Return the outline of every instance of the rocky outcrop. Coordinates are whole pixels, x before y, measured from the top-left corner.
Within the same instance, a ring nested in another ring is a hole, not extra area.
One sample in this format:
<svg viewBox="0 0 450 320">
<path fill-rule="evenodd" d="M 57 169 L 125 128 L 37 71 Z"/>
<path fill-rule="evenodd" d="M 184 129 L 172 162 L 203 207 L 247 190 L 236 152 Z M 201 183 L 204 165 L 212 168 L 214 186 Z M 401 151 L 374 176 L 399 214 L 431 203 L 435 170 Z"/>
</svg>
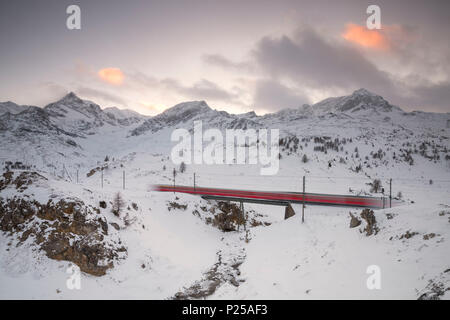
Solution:
<svg viewBox="0 0 450 320">
<path fill-rule="evenodd" d="M 200 218 L 207 224 L 215 227 L 224 232 L 240 231 L 247 230 L 250 228 L 261 226 L 267 226 L 272 223 L 265 221 L 267 216 L 256 212 L 253 210 L 244 208 L 244 212 L 242 212 L 240 206 L 236 203 L 224 201 L 202 201 L 194 205 L 195 209 L 191 213 Z"/>
<path fill-rule="evenodd" d="M 360 225 L 361 224 L 361 220 L 357 217 L 355 216 L 350 212 L 349 214 L 351 218 L 350 223 L 350 228 L 354 228 Z"/>
<path fill-rule="evenodd" d="M 36 172 L 31 172 L 27 171 L 20 173 L 16 178 L 11 170 L 4 172 L 0 181 L 0 191 L 10 186 L 14 187 L 18 192 L 22 192 L 26 190 L 27 186 L 32 184 L 35 180 L 47 180 L 46 178 Z"/>
<path fill-rule="evenodd" d="M 19 196 L 5 199 L 0 197 L 0 230 L 17 239 L 19 245 L 31 239 L 31 244 L 44 251 L 50 259 L 70 261 L 78 265 L 82 271 L 97 276 L 103 276 L 107 270 L 113 267 L 115 261 L 126 256 L 127 251 L 124 246 L 108 237 L 109 231 L 108 222 L 99 209 L 89 205 L 78 199 L 74 198 L 61 199 L 54 201 L 50 198 L 46 203 L 42 203 L 28 197 Z M 16 177 L 11 173 L 6 172 L 0 182 L 0 189 L 10 187 L 22 190 L 37 180 L 45 178 L 34 172 L 24 172 Z"/>
<path fill-rule="evenodd" d="M 367 236 L 378 233 L 379 229 L 377 226 L 376 220 L 375 218 L 374 211 L 370 209 L 366 208 L 361 213 L 361 218 L 365 220 L 366 222 L 366 226 L 363 231 L 365 231 Z"/>
</svg>

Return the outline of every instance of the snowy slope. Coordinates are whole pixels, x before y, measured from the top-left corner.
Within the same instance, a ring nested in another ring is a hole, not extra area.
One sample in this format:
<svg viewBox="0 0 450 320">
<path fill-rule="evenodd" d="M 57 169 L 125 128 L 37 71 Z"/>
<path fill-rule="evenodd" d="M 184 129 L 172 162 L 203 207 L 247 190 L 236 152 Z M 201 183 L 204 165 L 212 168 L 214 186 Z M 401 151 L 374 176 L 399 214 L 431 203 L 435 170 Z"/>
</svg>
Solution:
<svg viewBox="0 0 450 320">
<path fill-rule="evenodd" d="M 128 126 L 134 124 L 142 122 L 148 117 L 143 115 L 142 115 L 132 110 L 126 109 L 120 109 L 116 107 L 107 107 L 109 108 L 104 108 L 103 111 L 104 112 L 111 118 L 116 119 L 119 124 L 124 126 Z"/>
<path fill-rule="evenodd" d="M 209 127 L 223 129 L 243 129 L 259 127 L 262 125 L 252 119 L 256 117 L 254 113 L 249 113 L 242 115 L 233 115 L 223 111 L 212 110 L 205 101 L 192 101 L 178 104 L 166 110 L 160 114 L 147 120 L 141 125 L 131 131 L 131 136 L 137 136 L 149 133 L 153 133 L 163 129 L 187 126 L 195 121 L 203 121 L 205 128 Z"/>
<path fill-rule="evenodd" d="M 10 101 L 6 101 L 8 102 L 0 102 L 0 115 L 4 114 L 8 112 L 13 114 L 17 114 L 28 109 L 31 106 L 23 105 L 18 105 Z"/>
<path fill-rule="evenodd" d="M 20 161 L 29 164 L 48 180 L 44 185 L 30 184 L 26 192 L 29 198 L 44 202 L 52 197 L 76 198 L 99 210 L 102 217 L 120 226 L 117 235 L 128 249 L 127 258 L 118 262 L 102 278 L 83 273 L 81 277 L 82 290 L 71 290 L 66 287 L 68 262 L 48 259 L 31 240 L 17 247 L 17 237 L 4 233 L 0 234 L 0 298 L 182 298 L 236 298 L 249 299 L 272 298 L 302 299 L 315 298 L 393 298 L 416 299 L 422 296 L 448 299 L 450 235 L 450 130 L 447 126 L 450 115 L 419 112 L 406 113 L 377 95 L 363 89 L 345 97 L 331 98 L 313 105 L 262 116 L 251 113 L 236 115 L 212 109 L 203 101 L 188 102 L 177 105 L 154 117 L 140 117 L 127 111 L 100 107 L 71 94 L 43 109 L 34 108 L 15 115 L 6 113 L 0 116 L 1 161 Z M 173 183 L 172 170 L 177 169 L 176 184 L 192 185 L 195 171 L 196 185 L 261 190 L 300 191 L 305 174 L 307 192 L 380 195 L 372 192 L 369 184 L 377 177 L 388 193 L 389 178 L 393 178 L 393 195 L 403 201 L 401 206 L 375 211 L 379 233 L 367 237 L 364 232 L 365 222 L 356 228 L 349 228 L 349 212 L 359 217 L 361 210 L 310 206 L 306 207 L 306 221 L 302 224 L 299 214 L 285 221 L 283 207 L 245 204 L 246 212 L 263 221 L 245 230 L 223 232 L 208 222 L 214 204 L 189 195 L 152 192 L 151 184 Z M 275 176 L 260 176 L 260 165 L 214 165 L 188 164 L 184 174 L 170 160 L 171 132 L 176 128 L 192 129 L 194 121 L 203 121 L 204 128 L 280 128 L 280 169 Z M 128 205 L 126 209 L 133 221 L 129 226 L 111 213 L 111 202 L 119 190 Z M 369 290 L 366 285 L 367 267 L 377 265 L 381 272 L 381 290 Z M 21 194 L 11 189 L 0 190 L 0 198 L 7 199 Z M 100 200 L 108 203 L 106 208 L 99 207 Z M 125 123 L 120 120 L 138 119 Z"/>
</svg>

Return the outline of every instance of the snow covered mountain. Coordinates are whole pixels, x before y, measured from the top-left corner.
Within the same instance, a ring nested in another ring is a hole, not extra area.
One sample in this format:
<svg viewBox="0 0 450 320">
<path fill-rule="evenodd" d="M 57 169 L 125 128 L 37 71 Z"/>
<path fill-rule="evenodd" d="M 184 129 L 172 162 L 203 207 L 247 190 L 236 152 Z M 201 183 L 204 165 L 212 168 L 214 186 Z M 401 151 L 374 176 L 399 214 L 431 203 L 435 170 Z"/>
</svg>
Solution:
<svg viewBox="0 0 450 320">
<path fill-rule="evenodd" d="M 95 134 L 101 127 L 109 128 L 119 126 L 128 126 L 137 123 L 146 117 L 140 116 L 136 113 L 131 114 L 124 112 L 119 112 L 114 109 L 106 110 L 102 110 L 99 105 L 89 101 L 81 99 L 71 92 L 61 99 L 44 107 L 44 109 L 48 114 L 54 124 L 62 128 L 75 134 L 82 135 L 89 134 L 87 135 Z"/>
<path fill-rule="evenodd" d="M 58 101 L 49 104 L 43 108 L 32 106 L 20 106 L 12 102 L 0 103 L 0 114 L 3 125 L 1 130 L 15 133 L 27 131 L 27 126 L 30 126 L 29 130 L 37 134 L 43 134 L 47 131 L 57 134 L 66 134 L 74 136 L 82 136 L 95 134 L 101 128 L 127 127 L 142 122 L 147 117 L 130 110 L 122 110 L 115 108 L 107 108 L 103 110 L 96 104 L 90 101 L 81 99 L 71 92 Z"/>
<path fill-rule="evenodd" d="M 204 101 L 183 102 L 153 117 L 142 116 L 132 111 L 113 108 L 101 109 L 96 103 L 81 99 L 72 93 L 43 108 L 29 106 L 18 112 L 6 112 L 0 116 L 0 160 L 4 170 L 0 180 L 0 231 L 0 284 L 0 298 L 153 298 L 157 299 L 226 298 L 252 299 L 273 298 L 366 298 L 449 299 L 450 269 L 449 244 L 450 200 L 450 113 L 406 112 L 367 90 L 361 89 L 347 96 L 327 99 L 318 103 L 259 116 L 252 112 L 237 115 L 215 110 Z M 382 191 L 373 189 L 374 180 L 378 180 L 386 195 L 391 177 L 393 181 L 393 195 L 401 205 L 376 211 L 376 234 L 367 235 L 368 224 L 357 209 L 307 206 L 305 224 L 297 215 L 284 221 L 283 207 L 245 204 L 249 219 L 246 230 L 227 226 L 227 232 L 220 228 L 223 219 L 236 213 L 233 206 L 207 201 L 192 195 L 151 192 L 151 184 L 195 185 L 267 191 L 274 190 L 300 192 L 302 176 L 306 176 L 306 192 L 383 196 Z M 259 164 L 221 165 L 187 164 L 184 171 L 171 161 L 171 132 L 176 128 L 193 129 L 193 122 L 202 120 L 204 128 L 232 129 L 271 128 L 280 129 L 279 172 L 273 176 L 260 176 Z M 66 271 L 74 263 L 82 269 L 82 290 L 66 290 Z M 367 267 L 377 265 L 382 271 L 382 290 L 367 290 Z M 124 198 L 120 215 L 115 208 L 117 192 Z M 349 229 L 350 213 L 360 222 L 359 226 Z M 9 102 L 8 111 L 17 107 Z"/>
<path fill-rule="evenodd" d="M 116 119 L 119 124 L 123 126 L 127 126 L 141 122 L 148 117 L 143 115 L 142 115 L 132 110 L 126 109 L 120 109 L 116 107 L 109 107 L 102 110 L 111 118 Z"/>
<path fill-rule="evenodd" d="M 285 109 L 275 113 L 258 116 L 253 112 L 237 115 L 211 109 L 204 101 L 185 102 L 168 109 L 162 113 L 145 121 L 142 125 L 132 130 L 131 135 L 135 136 L 144 134 L 148 132 L 153 133 L 163 128 L 174 127 L 178 125 L 187 125 L 194 121 L 202 120 L 206 126 L 218 128 L 234 128 L 239 129 L 269 127 L 278 126 L 283 129 L 301 127 L 306 123 L 320 121 L 326 126 L 336 124 L 344 125 L 352 129 L 351 122 L 359 127 L 369 123 L 379 125 L 387 122 L 394 125 L 404 125 L 413 129 L 424 121 L 438 122 L 439 129 L 446 129 L 446 120 L 450 119 L 450 114 L 439 114 L 419 112 L 406 113 L 400 108 L 391 104 L 382 97 L 372 93 L 365 89 L 360 89 L 347 96 L 329 98 L 312 105 L 304 105 L 296 109 Z M 436 128 L 436 123 L 429 123 L 429 128 Z"/>
<path fill-rule="evenodd" d="M 4 114 L 8 112 L 12 114 L 16 114 L 21 112 L 29 108 L 31 106 L 23 105 L 17 105 L 16 103 L 9 101 L 5 102 L 0 102 L 0 115 Z"/>
<path fill-rule="evenodd" d="M 391 112 L 403 112 L 400 108 L 392 105 L 382 97 L 362 88 L 361 89 L 354 91 L 351 95 L 334 98 L 329 98 L 315 104 L 310 108 L 306 107 L 305 109 L 316 114 L 337 113 L 341 112 L 352 113 L 360 112 L 369 110 L 376 113 Z"/>
<path fill-rule="evenodd" d="M 200 120 L 204 122 L 205 127 L 212 127 L 222 129 L 226 128 L 231 129 L 245 129 L 251 127 L 260 127 L 261 125 L 252 119 L 255 115 L 254 113 L 250 113 L 242 115 L 236 115 L 230 114 L 224 111 L 218 111 L 210 108 L 205 101 L 192 101 L 178 104 L 166 110 L 160 114 L 147 120 L 138 127 L 131 131 L 131 136 L 136 136 L 144 134 L 147 132 L 153 133 L 165 128 L 175 128 L 179 126 L 185 126 L 196 121 Z"/>
<path fill-rule="evenodd" d="M 145 146 L 166 153 L 170 143 L 170 131 L 180 127 L 192 130 L 194 121 L 202 121 L 204 128 L 238 129 L 278 128 L 284 141 L 292 140 L 311 139 L 324 136 L 342 140 L 356 139 L 370 142 L 373 153 L 390 145 L 392 156 L 395 149 L 396 160 L 404 158 L 413 163 L 410 159 L 414 154 L 427 158 L 439 158 L 444 166 L 448 148 L 448 125 L 450 114 L 440 114 L 420 112 L 405 112 L 398 107 L 392 105 L 380 96 L 363 89 L 359 89 L 348 96 L 327 99 L 312 105 L 305 105 L 295 109 L 286 109 L 275 113 L 259 116 L 252 112 L 238 115 L 212 109 L 205 101 L 196 101 L 180 103 L 153 117 L 146 117 L 132 111 L 113 108 L 101 109 L 99 105 L 79 98 L 74 93 L 70 93 L 61 99 L 42 108 L 36 107 L 29 107 L 18 113 L 6 113 L 0 116 L 0 132 L 3 142 L 1 147 L 9 157 L 18 158 L 24 154 L 15 154 L 16 145 L 29 145 L 37 150 L 29 156 L 37 161 L 41 157 L 40 165 L 54 167 L 47 161 L 65 161 L 69 158 L 78 165 L 84 165 L 95 162 L 93 154 L 101 152 L 107 155 L 112 143 L 119 143 L 124 152 L 133 152 Z M 430 145 L 428 153 L 419 149 L 419 145 Z M 292 146 L 283 146 L 287 153 L 291 153 Z M 300 150 L 296 150 L 297 156 L 301 156 Z M 9 108 L 16 107 L 9 103 Z"/>
</svg>

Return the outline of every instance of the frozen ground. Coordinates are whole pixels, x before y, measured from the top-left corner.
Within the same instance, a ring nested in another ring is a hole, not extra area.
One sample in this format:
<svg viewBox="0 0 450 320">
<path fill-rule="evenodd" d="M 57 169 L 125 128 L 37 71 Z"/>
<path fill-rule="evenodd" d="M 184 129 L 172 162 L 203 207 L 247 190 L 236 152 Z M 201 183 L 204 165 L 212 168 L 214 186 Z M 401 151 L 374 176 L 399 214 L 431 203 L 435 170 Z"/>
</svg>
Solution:
<svg viewBox="0 0 450 320">
<path fill-rule="evenodd" d="M 105 173 L 104 189 L 100 187 L 98 174 L 77 185 L 63 180 L 51 180 L 50 184 L 54 190 L 61 189 L 95 205 L 101 200 L 110 200 L 119 189 L 127 201 L 137 203 L 139 207 L 136 221 L 120 233 L 128 248 L 128 258 L 117 265 L 104 276 L 99 278 L 85 274 L 81 275 L 81 290 L 69 290 L 66 285 L 68 262 L 50 260 L 27 243 L 15 249 L 13 240 L 5 234 L 1 234 L 1 251 L 0 275 L 2 286 L 0 297 L 5 299 L 20 298 L 43 298 L 80 299 L 91 298 L 160 299 L 171 298 L 177 293 L 203 279 L 205 274 L 217 261 L 219 253 L 223 254 L 223 263 L 230 265 L 237 256 L 244 257 L 235 283 L 224 281 L 213 294 L 204 298 L 274 299 L 396 298 L 417 299 L 432 280 L 448 286 L 450 259 L 449 228 L 450 208 L 448 183 L 436 181 L 431 185 L 418 181 L 394 180 L 395 190 L 401 190 L 404 198 L 415 201 L 391 209 L 377 210 L 375 214 L 380 230 L 377 234 L 368 237 L 357 228 L 349 229 L 349 212 L 357 213 L 361 210 L 310 206 L 306 207 L 306 221 L 302 224 L 299 215 L 283 221 L 284 208 L 278 207 L 246 204 L 245 208 L 267 215 L 271 225 L 251 228 L 248 244 L 242 232 L 223 233 L 192 214 L 194 207 L 200 200 L 194 196 L 146 191 L 153 181 L 163 182 L 164 174 L 157 180 L 154 174 L 143 173 L 144 164 L 135 158 L 135 166 L 128 164 L 127 190 L 121 190 L 121 169 Z M 213 176 L 217 185 L 233 183 L 232 187 L 250 187 L 252 183 L 260 189 L 299 190 L 300 176 L 289 179 L 272 177 L 266 187 L 257 176 L 253 179 L 246 176 L 247 169 L 236 166 L 221 174 L 206 166 L 204 175 L 197 166 L 198 184 L 207 185 L 201 180 Z M 308 191 L 358 189 L 369 189 L 363 184 L 370 180 L 357 178 L 326 179 L 307 177 Z M 365 284 L 369 276 L 366 272 L 370 265 L 379 265 L 381 273 L 381 290 L 369 290 Z M 177 202 L 189 204 L 186 210 L 167 210 L 167 202 L 176 198 Z M 149 173 L 161 166 L 159 155 L 146 163 Z M 194 168 L 188 168 L 187 172 L 178 176 L 180 183 L 189 183 Z M 419 233 L 408 239 L 400 239 L 407 231 Z M 105 208 L 104 213 L 110 222 L 117 218 Z M 424 241 L 424 235 L 435 233 L 433 238 Z"/>
<path fill-rule="evenodd" d="M 301 150 L 281 149 L 280 171 L 274 176 L 261 176 L 256 165 L 188 165 L 185 173 L 177 173 L 176 184 L 192 185 L 195 171 L 197 185 L 260 190 L 301 191 L 302 175 L 306 176 L 306 192 L 346 194 L 370 193 L 369 183 L 377 177 L 388 192 L 388 179 L 393 178 L 393 195 L 402 194 L 402 205 L 375 211 L 379 233 L 367 237 L 363 230 L 366 222 L 355 228 L 349 228 L 350 212 L 359 217 L 360 209 L 307 206 L 303 224 L 299 214 L 284 221 L 284 207 L 245 204 L 245 209 L 261 214 L 268 224 L 234 232 L 222 232 L 193 213 L 206 202 L 194 196 L 151 191 L 151 184 L 172 184 L 172 170 L 180 168 L 170 160 L 170 134 L 175 127 L 193 128 L 191 120 L 135 136 L 130 135 L 131 129 L 141 126 L 145 119 L 135 119 L 126 126 L 106 123 L 102 128 L 90 127 L 92 134 L 70 138 L 78 145 L 63 143 L 59 135 L 47 134 L 30 139 L 29 135 L 16 135 L 13 127 L 2 133 L 2 160 L 22 160 L 49 180 L 46 184 L 31 184 L 26 192 L 30 197 L 44 202 L 53 194 L 66 197 L 76 197 L 97 208 L 100 201 L 110 202 L 119 190 L 128 205 L 136 202 L 138 209 L 129 210 L 134 222 L 117 232 L 129 252 L 127 258 L 119 261 L 100 278 L 81 272 L 81 290 L 70 290 L 66 284 L 70 262 L 48 259 L 30 239 L 19 245 L 16 234 L 0 233 L 0 299 L 170 299 L 179 297 L 211 299 L 416 299 L 425 294 L 449 300 L 450 272 L 450 161 L 445 159 L 449 145 L 449 129 L 445 127 L 446 115 L 403 115 L 390 110 L 389 121 L 383 115 L 370 115 L 377 119 L 363 124 L 355 115 L 325 118 L 315 117 L 285 122 L 284 115 L 246 120 L 266 122 L 271 127 L 282 126 L 281 137 L 311 137 L 310 141 L 300 141 Z M 350 138 L 339 151 L 330 150 L 326 153 L 315 150 L 314 137 L 325 136 Z M 413 153 L 414 164 L 409 164 L 402 150 L 418 147 L 424 141 L 434 141 L 428 147 L 426 156 L 436 152 L 441 157 L 429 158 Z M 379 267 L 381 288 L 369 290 L 367 284 L 369 266 Z M 112 212 L 109 205 L 99 213 L 110 223 L 123 223 Z M 66 120 L 54 121 L 79 134 L 77 124 Z M 0 191 L 0 197 L 6 199 L 21 195 L 9 188 Z M 90 170 L 105 164 L 102 187 L 100 170 L 87 177 Z M 171 201 L 187 205 L 186 209 L 167 209 Z M 380 148 L 385 154 L 381 160 L 372 156 Z M 300 161 L 304 153 L 310 160 L 306 163 Z M 124 170 L 126 189 L 122 188 Z M 360 163 L 363 170 L 354 171 Z"/>
</svg>

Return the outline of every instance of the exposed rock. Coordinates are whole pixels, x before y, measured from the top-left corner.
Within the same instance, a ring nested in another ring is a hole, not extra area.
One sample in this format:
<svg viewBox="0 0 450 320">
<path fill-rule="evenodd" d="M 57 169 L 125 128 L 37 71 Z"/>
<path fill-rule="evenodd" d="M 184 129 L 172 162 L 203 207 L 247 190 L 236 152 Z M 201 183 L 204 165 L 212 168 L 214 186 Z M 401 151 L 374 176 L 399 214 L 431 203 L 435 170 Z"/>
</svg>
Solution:
<svg viewBox="0 0 450 320">
<path fill-rule="evenodd" d="M 418 234 L 418 232 L 410 232 L 409 230 L 407 231 L 406 232 L 406 233 L 400 236 L 400 239 L 408 239 Z"/>
<path fill-rule="evenodd" d="M 386 216 L 388 220 L 390 220 L 394 218 L 395 216 L 395 214 L 391 213 L 386 213 Z"/>
<path fill-rule="evenodd" d="M 444 283 L 434 280 L 430 280 L 428 285 L 427 286 L 424 290 L 425 292 L 418 297 L 418 300 L 440 300 L 442 296 L 444 296 L 446 292 L 446 291 L 450 291 L 450 287 L 446 287 Z"/>
<path fill-rule="evenodd" d="M 203 220 L 207 224 L 211 225 L 225 232 L 236 231 L 240 231 L 241 227 L 248 230 L 248 228 L 262 226 L 267 226 L 271 224 L 270 222 L 264 221 L 267 217 L 266 215 L 260 214 L 252 210 L 247 209 L 242 212 L 239 205 L 235 203 L 224 201 L 205 201 L 206 205 L 200 204 L 194 204 L 195 209 L 192 212 L 192 214 Z"/>
<path fill-rule="evenodd" d="M 377 234 L 379 230 L 377 226 L 375 217 L 374 212 L 373 210 L 366 208 L 361 213 L 361 218 L 365 220 L 366 222 L 366 226 L 364 229 L 365 233 L 366 231 L 366 236 L 369 236 L 373 234 Z"/>
<path fill-rule="evenodd" d="M 174 201 L 168 203 L 168 210 L 171 211 L 173 209 L 180 209 L 185 210 L 187 209 L 187 205 L 180 204 Z"/>
<path fill-rule="evenodd" d="M 109 268 L 113 267 L 114 261 L 125 256 L 118 253 L 126 253 L 126 248 L 104 238 L 108 233 L 108 226 L 106 218 L 97 216 L 97 208 L 86 205 L 79 199 L 61 199 L 55 202 L 51 199 L 46 203 L 41 203 L 33 199 L 16 196 L 8 199 L 0 199 L 0 230 L 8 233 L 12 236 L 16 236 L 20 244 L 30 239 L 51 259 L 70 261 L 78 265 L 82 271 L 97 276 L 103 276 Z M 14 187 L 20 189 L 30 184 L 37 179 L 46 179 L 36 173 L 32 172 L 23 172 L 15 179 L 8 172 L 0 182 L 3 187 Z"/>
<path fill-rule="evenodd" d="M 177 300 L 202 299 L 211 295 L 224 283 L 228 283 L 236 287 L 240 286 L 239 282 L 244 280 L 239 279 L 240 273 L 239 269 L 245 258 L 245 254 L 242 252 L 238 255 L 227 258 L 227 262 L 223 257 L 222 252 L 218 251 L 217 254 L 218 261 L 204 274 L 201 280 L 197 281 L 189 287 L 183 289 L 183 291 L 177 292 L 172 299 Z"/>
<path fill-rule="evenodd" d="M 90 170 L 86 175 L 88 177 L 89 177 L 93 176 L 96 172 L 100 172 L 100 171 L 108 169 L 108 165 L 103 165 L 105 166 L 99 166 Z"/>
<path fill-rule="evenodd" d="M 350 223 L 350 228 L 354 228 L 360 225 L 361 224 L 361 220 L 357 217 L 356 217 L 350 212 L 349 214 L 351 218 Z"/>
<path fill-rule="evenodd" d="M 14 186 L 20 193 L 27 189 L 27 187 L 35 181 L 40 180 L 47 180 L 46 178 L 36 172 L 29 171 L 21 172 L 14 180 L 14 172 L 10 171 L 3 172 L 3 179 L 0 180 L 0 190 L 2 190 L 9 186 L 15 185 Z"/>
<path fill-rule="evenodd" d="M 428 233 L 430 234 L 425 234 L 423 237 L 424 240 L 428 240 L 433 238 L 437 235 L 434 233 Z"/>
<path fill-rule="evenodd" d="M 110 223 L 110 225 L 114 227 L 116 230 L 120 230 L 120 226 L 116 223 Z"/>
</svg>

